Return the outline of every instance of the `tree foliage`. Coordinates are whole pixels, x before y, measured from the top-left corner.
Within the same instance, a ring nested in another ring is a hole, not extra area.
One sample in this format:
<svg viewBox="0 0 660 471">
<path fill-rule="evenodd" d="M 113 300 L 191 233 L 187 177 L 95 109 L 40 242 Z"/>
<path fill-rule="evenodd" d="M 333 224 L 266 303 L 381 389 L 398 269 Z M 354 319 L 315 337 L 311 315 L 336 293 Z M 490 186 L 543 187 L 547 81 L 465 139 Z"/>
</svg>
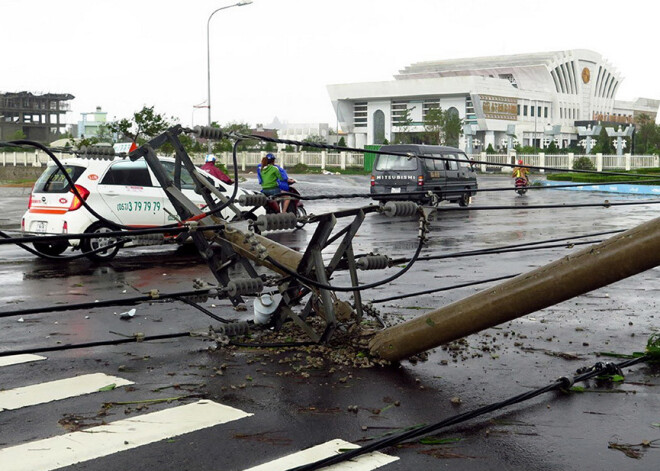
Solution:
<svg viewBox="0 0 660 471">
<path fill-rule="evenodd" d="M 439 108 L 431 108 L 426 114 L 424 122 L 425 131 L 422 138 L 425 144 L 436 145 L 445 145 L 454 147 L 458 146 L 460 137 L 463 133 L 462 129 L 463 121 L 456 113 L 449 110 L 444 111 Z"/>
<path fill-rule="evenodd" d="M 406 144 L 411 143 L 411 137 L 409 132 L 413 122 L 411 115 L 412 111 L 415 107 L 409 108 L 406 106 L 405 110 L 402 111 L 397 123 L 398 128 L 399 126 L 400 132 L 395 133 L 395 144 Z"/>
<path fill-rule="evenodd" d="M 325 144 L 326 142 L 321 136 L 315 135 L 310 135 L 301 142 L 315 144 Z M 303 151 L 319 152 L 321 149 L 315 147 L 307 146 L 303 145 L 301 149 Z"/>
<path fill-rule="evenodd" d="M 242 135 L 251 135 L 251 128 L 247 123 L 233 122 L 227 124 L 223 126 L 219 126 L 216 122 L 212 123 L 212 127 L 221 128 L 223 132 L 223 135 L 234 133 Z M 235 140 L 224 137 L 222 140 L 214 142 L 212 149 L 214 153 L 227 152 L 232 152 Z M 251 150 L 257 146 L 258 141 L 253 139 L 247 139 L 239 142 L 237 148 L 237 152 L 241 152 Z"/>
<path fill-rule="evenodd" d="M 162 114 L 156 113 L 153 106 L 149 107 L 145 106 L 137 112 L 129 119 L 125 118 L 108 124 L 109 130 L 117 135 L 119 140 L 129 140 L 141 145 L 164 131 L 173 125 L 174 118 L 167 118 Z"/>
<path fill-rule="evenodd" d="M 612 143 L 612 139 L 607 133 L 605 126 L 603 126 L 598 136 L 595 137 L 596 142 L 591 150 L 591 154 L 595 154 L 599 153 L 606 154 L 614 154 L 616 152 Z"/>
<path fill-rule="evenodd" d="M 459 143 L 459 139 L 463 132 L 462 129 L 463 121 L 457 113 L 452 113 L 448 110 L 445 114 L 445 120 L 443 128 L 445 139 L 445 144 L 449 146 L 457 147 Z"/>
<path fill-rule="evenodd" d="M 660 127 L 653 121 L 649 115 L 645 114 L 642 114 L 637 117 L 637 130 L 634 136 L 634 149 L 636 154 L 656 154 L 660 153 Z"/>
<path fill-rule="evenodd" d="M 556 144 L 553 139 L 550 143 L 544 150 L 545 153 L 550 155 L 557 154 L 561 154 L 560 150 Z"/>
<path fill-rule="evenodd" d="M 443 130 L 445 123 L 445 114 L 440 107 L 429 109 L 425 116 L 424 123 L 425 132 L 423 138 L 425 144 L 434 145 L 439 145 L 443 140 Z"/>
</svg>

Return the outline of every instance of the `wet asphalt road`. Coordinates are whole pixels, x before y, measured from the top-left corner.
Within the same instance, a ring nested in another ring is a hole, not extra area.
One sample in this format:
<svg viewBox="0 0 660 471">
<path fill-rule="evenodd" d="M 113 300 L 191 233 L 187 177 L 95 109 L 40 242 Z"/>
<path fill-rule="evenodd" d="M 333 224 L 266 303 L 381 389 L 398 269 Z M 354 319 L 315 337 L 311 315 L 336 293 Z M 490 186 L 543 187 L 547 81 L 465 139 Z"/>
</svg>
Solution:
<svg viewBox="0 0 660 471">
<path fill-rule="evenodd" d="M 642 350 L 650 333 L 658 331 L 658 268 L 643 274 L 467 338 L 463 343 L 430 352 L 426 362 L 381 368 L 359 369 L 324 361 L 315 369 L 307 369 L 309 353 L 246 349 L 208 351 L 209 342 L 194 338 L 47 353 L 46 361 L 0 368 L 2 390 L 97 371 L 134 380 L 134 386 L 0 413 L 0 448 L 63 434 L 73 426 L 91 425 L 164 409 L 202 397 L 255 414 L 251 417 L 65 468 L 73 470 L 242 470 L 338 437 L 354 443 L 403 427 L 433 422 L 542 386 L 583 366 L 610 359 L 597 352 L 629 353 Z M 631 458 L 607 443 L 635 444 L 660 438 L 660 368 L 643 365 L 628 369 L 624 384 L 589 383 L 585 393 L 547 395 L 441 432 L 437 437 L 456 439 L 453 443 L 432 445 L 415 442 L 381 451 L 400 458 L 382 469 L 528 470 L 657 469 L 660 465 L 660 448 L 645 448 L 640 460 Z M 100 266 L 84 260 L 65 263 L 40 260 L 13 246 L 1 246 L 2 311 L 134 296 L 154 288 L 166 292 L 191 289 L 193 277 L 212 281 L 210 273 L 192 250 L 161 247 L 123 250 L 114 261 Z M 421 255 L 435 255 L 628 228 L 658 216 L 660 206 L 651 204 L 606 208 L 530 209 L 533 205 L 554 203 L 652 200 L 648 197 L 544 190 L 518 197 L 511 191 L 478 194 L 473 206 L 513 206 L 508 210 L 441 212 L 432 224 L 431 239 Z M 119 338 L 113 333 L 157 335 L 203 328 L 214 321 L 183 304 L 173 302 L 138 305 L 136 317 L 127 322 L 119 318 L 122 307 L 23 316 L 23 323 L 12 317 L 0 319 L 0 351 Z M 364 293 L 364 300 L 377 300 L 406 293 L 528 271 L 580 248 L 559 248 L 417 263 L 402 279 Z M 369 214 L 354 242 L 355 253 L 376 252 L 395 257 L 411 256 L 416 246 L 417 222 Z M 412 318 L 482 289 L 470 287 L 375 304 L 389 324 Z M 299 190 L 305 195 L 367 192 L 367 176 L 296 176 Z M 16 229 L 27 200 L 27 190 L 2 188 L 0 229 Z M 368 199 L 306 202 L 308 214 L 370 204 Z M 313 232 L 313 226 L 299 231 L 270 234 L 270 238 L 302 251 Z M 243 318 L 251 313 L 236 312 L 226 300 L 214 300 L 203 305 L 224 318 Z M 185 397 L 171 403 L 116 405 L 99 414 L 104 403 Z M 480 187 L 502 187 L 512 184 L 505 177 L 480 177 Z M 362 282 L 376 281 L 392 272 L 360 272 Z M 332 281 L 340 286 L 350 283 L 342 273 Z M 249 175 L 245 187 L 257 187 Z M 357 414 L 346 409 L 351 405 L 359 406 Z"/>
</svg>

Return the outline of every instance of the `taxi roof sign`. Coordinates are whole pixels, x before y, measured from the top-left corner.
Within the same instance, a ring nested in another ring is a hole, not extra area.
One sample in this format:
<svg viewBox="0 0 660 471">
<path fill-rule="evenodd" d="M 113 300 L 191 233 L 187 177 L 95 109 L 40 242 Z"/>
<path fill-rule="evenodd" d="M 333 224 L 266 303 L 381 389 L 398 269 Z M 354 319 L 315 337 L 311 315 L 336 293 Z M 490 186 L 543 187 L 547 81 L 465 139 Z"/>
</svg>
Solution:
<svg viewBox="0 0 660 471">
<path fill-rule="evenodd" d="M 138 145 L 134 142 L 129 142 L 125 143 L 117 143 L 113 145 L 113 146 L 115 153 L 129 153 L 136 149 L 137 149 Z"/>
</svg>

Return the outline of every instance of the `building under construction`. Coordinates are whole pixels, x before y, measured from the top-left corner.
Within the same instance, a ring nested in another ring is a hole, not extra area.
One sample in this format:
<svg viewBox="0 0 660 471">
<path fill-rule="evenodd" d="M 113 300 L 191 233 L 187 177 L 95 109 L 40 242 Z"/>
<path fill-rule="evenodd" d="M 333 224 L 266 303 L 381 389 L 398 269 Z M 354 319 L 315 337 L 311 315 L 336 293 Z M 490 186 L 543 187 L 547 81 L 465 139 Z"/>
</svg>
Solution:
<svg viewBox="0 0 660 471">
<path fill-rule="evenodd" d="M 15 136 L 17 131 L 21 131 L 27 139 L 43 142 L 51 141 L 57 135 L 61 133 L 66 125 L 63 121 L 64 114 L 70 110 L 70 104 L 66 102 L 75 98 L 70 94 L 59 94 L 49 93 L 38 95 L 24 91 L 15 93 L 0 93 L 0 139 L 8 140 Z"/>
</svg>

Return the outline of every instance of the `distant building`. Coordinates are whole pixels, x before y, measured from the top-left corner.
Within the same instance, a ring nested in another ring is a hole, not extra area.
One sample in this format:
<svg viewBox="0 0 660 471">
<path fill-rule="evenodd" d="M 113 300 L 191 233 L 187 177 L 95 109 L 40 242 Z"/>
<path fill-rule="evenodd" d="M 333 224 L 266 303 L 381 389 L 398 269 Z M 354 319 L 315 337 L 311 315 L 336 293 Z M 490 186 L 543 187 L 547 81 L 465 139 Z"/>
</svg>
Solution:
<svg viewBox="0 0 660 471">
<path fill-rule="evenodd" d="M 260 136 L 268 138 L 276 138 L 278 134 L 278 133 L 277 129 L 273 129 L 265 128 L 262 125 L 258 124 L 256 128 L 250 130 L 251 134 Z"/>
<path fill-rule="evenodd" d="M 326 123 L 283 123 L 278 131 L 278 136 L 280 139 L 302 141 L 313 136 L 319 136 L 321 142 L 326 143 L 330 142 L 330 134 L 329 125 Z M 278 144 L 278 148 L 285 148 L 284 144 Z"/>
<path fill-rule="evenodd" d="M 98 136 L 99 127 L 107 124 L 107 112 L 103 111 L 101 107 L 97 106 L 95 112 L 85 112 L 81 113 L 81 119 L 78 123 L 77 128 L 76 137 L 81 138 L 89 138 Z"/>
<path fill-rule="evenodd" d="M 50 93 L 38 95 L 26 91 L 14 93 L 0 93 L 0 139 L 9 139 L 19 131 L 23 133 L 27 139 L 45 143 L 50 141 L 64 130 L 66 125 L 63 121 L 64 114 L 70 110 L 70 104 L 66 102 L 75 98 L 70 94 L 56 94 Z"/>
<path fill-rule="evenodd" d="M 599 54 L 593 51 L 577 49 L 553 52 L 421 62 L 405 67 L 392 81 L 328 85 L 328 91 L 341 129 L 348 133 L 347 145 L 353 147 L 362 147 L 367 144 L 380 144 L 386 139 L 392 143 L 398 133 L 423 133 L 426 114 L 435 107 L 457 114 L 468 128 L 481 149 L 501 147 L 506 140 L 513 137 L 522 145 L 532 145 L 542 148 L 552 140 L 561 148 L 580 140 L 578 127 L 600 124 L 613 126 L 634 124 L 637 117 L 643 113 L 656 120 L 660 100 L 641 98 L 631 101 L 620 101 L 615 98 L 622 79 L 622 75 Z M 466 141 L 463 135 L 461 147 L 465 147 Z"/>
<path fill-rule="evenodd" d="M 261 124 L 257 124 L 256 128 L 250 130 L 250 134 L 272 139 L 277 138 L 278 133 L 277 129 L 266 128 Z M 260 149 L 264 149 L 268 145 L 266 141 L 259 141 L 257 144 Z M 268 147 L 274 148 L 275 144 L 272 144 Z"/>
</svg>

